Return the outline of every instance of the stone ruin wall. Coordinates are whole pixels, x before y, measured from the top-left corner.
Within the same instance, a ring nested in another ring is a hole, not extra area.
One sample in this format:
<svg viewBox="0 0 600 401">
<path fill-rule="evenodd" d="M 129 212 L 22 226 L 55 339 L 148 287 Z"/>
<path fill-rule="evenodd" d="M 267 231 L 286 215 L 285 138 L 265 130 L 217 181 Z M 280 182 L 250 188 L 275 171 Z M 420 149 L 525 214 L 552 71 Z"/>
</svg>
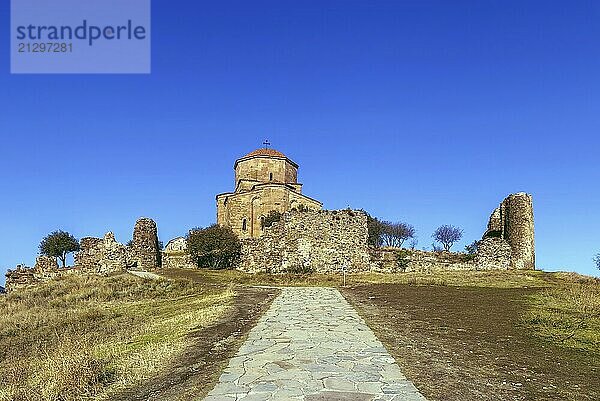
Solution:
<svg viewBox="0 0 600 401">
<path fill-rule="evenodd" d="M 160 267 L 160 253 L 159 249 L 156 223 L 152 220 L 147 218 L 140 218 L 135 225 L 131 245 L 127 246 L 117 242 L 113 234 L 109 232 L 102 238 L 87 237 L 80 240 L 81 250 L 75 254 L 75 268 L 83 272 L 99 274 L 105 274 L 124 271 L 128 269 L 150 270 Z"/>
<path fill-rule="evenodd" d="M 535 251 L 534 228 L 533 206 L 532 195 L 520 192 L 522 193 L 511 194 L 503 200 L 499 207 L 494 210 L 490 217 L 484 238 L 497 237 L 503 239 L 509 244 L 512 251 L 512 255 L 510 269 L 535 269 Z"/>
<path fill-rule="evenodd" d="M 15 290 L 32 286 L 52 279 L 61 275 L 74 272 L 74 268 L 60 268 L 56 258 L 44 256 L 43 255 L 36 258 L 36 262 L 33 268 L 28 267 L 24 265 L 19 265 L 13 270 L 9 270 L 6 274 L 6 292 L 11 292 Z"/>
<path fill-rule="evenodd" d="M 173 268 L 194 269 L 198 267 L 194 264 L 191 257 L 187 252 L 187 240 L 183 237 L 178 237 L 168 242 L 161 256 L 162 268 Z"/>
<path fill-rule="evenodd" d="M 391 248 L 371 248 L 367 246 L 368 233 L 366 223 L 366 216 L 363 212 L 343 210 L 339 211 L 317 211 L 284 213 L 281 221 L 266 229 L 262 236 L 258 238 L 242 240 L 242 255 L 240 269 L 247 272 L 268 272 L 272 273 L 317 271 L 321 273 L 338 272 L 343 264 L 349 264 L 349 271 L 408 272 L 431 272 L 445 270 L 506 270 L 514 267 L 514 252 L 510 242 L 505 238 L 487 237 L 478 242 L 477 252 L 471 256 L 463 253 L 437 252 Z"/>
<path fill-rule="evenodd" d="M 368 235 L 366 214 L 361 211 L 350 210 L 328 211 L 321 210 L 303 212 L 293 211 L 283 214 L 280 221 L 265 229 L 261 237 L 242 240 L 242 251 L 240 269 L 247 272 L 265 272 L 274 273 L 315 271 L 319 273 L 340 272 L 341 267 L 346 265 L 349 271 L 368 271 L 370 267 L 370 259 L 367 246 Z"/>
<path fill-rule="evenodd" d="M 74 267 L 82 272 L 97 274 L 107 274 L 126 270 L 131 263 L 128 248 L 124 245 L 116 241 L 113 233 L 109 232 L 102 238 L 86 237 L 81 239 L 80 244 L 81 250 L 75 254 L 75 260 Z"/>
<path fill-rule="evenodd" d="M 9 270 L 6 274 L 6 292 L 36 284 L 67 273 L 102 274 L 107 274 L 124 271 L 128 269 L 152 269 L 160 267 L 160 253 L 157 234 L 156 224 L 152 219 L 142 218 L 137 221 L 134 229 L 133 240 L 130 247 L 117 242 L 113 233 L 109 232 L 103 238 L 85 237 L 80 240 L 80 250 L 74 256 L 74 266 L 70 268 L 59 268 L 55 258 L 40 256 L 36 259 L 36 265 L 32 268 L 19 264 L 15 270 Z"/>
<path fill-rule="evenodd" d="M 479 242 L 478 251 L 472 255 L 463 253 L 427 251 L 384 247 L 380 248 L 369 248 L 372 263 L 371 270 L 377 272 L 393 273 L 406 272 L 428 272 L 460 270 L 506 270 L 510 267 L 511 249 L 507 242 L 497 238 L 489 238 Z"/>
</svg>

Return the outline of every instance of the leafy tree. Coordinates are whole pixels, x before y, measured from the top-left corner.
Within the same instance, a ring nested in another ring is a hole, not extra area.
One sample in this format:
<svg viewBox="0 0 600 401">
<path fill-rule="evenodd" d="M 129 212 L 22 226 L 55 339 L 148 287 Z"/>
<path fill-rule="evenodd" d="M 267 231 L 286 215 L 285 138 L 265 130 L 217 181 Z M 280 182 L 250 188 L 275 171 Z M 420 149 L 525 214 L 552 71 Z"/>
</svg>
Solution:
<svg viewBox="0 0 600 401">
<path fill-rule="evenodd" d="M 263 229 L 267 227 L 269 227 L 273 225 L 273 223 L 278 222 L 281 220 L 282 214 L 279 212 L 275 210 L 271 210 L 261 221 L 261 228 Z"/>
<path fill-rule="evenodd" d="M 370 214 L 363 210 L 367 217 L 368 239 L 368 244 L 373 247 L 378 247 L 382 245 L 382 241 L 383 223 L 375 217 L 371 216 Z"/>
<path fill-rule="evenodd" d="M 62 266 L 66 268 L 66 258 L 69 253 L 78 251 L 80 248 L 79 242 L 74 236 L 67 232 L 61 230 L 57 230 L 46 236 L 40 243 L 39 248 L 42 255 L 53 257 L 57 257 L 62 262 Z"/>
<path fill-rule="evenodd" d="M 404 242 L 409 238 L 413 238 L 415 234 L 415 230 L 413 226 L 409 224 L 402 222 L 393 223 L 385 221 L 382 224 L 382 231 L 381 235 L 382 241 L 386 246 L 402 248 Z"/>
<path fill-rule="evenodd" d="M 416 249 L 416 248 L 418 244 L 418 240 L 415 238 L 414 238 L 410 241 L 409 246 L 409 248 L 413 250 Z"/>
<path fill-rule="evenodd" d="M 596 254 L 594 258 L 594 262 L 595 262 L 597 268 L 600 270 L 600 253 L 598 254 Z"/>
<path fill-rule="evenodd" d="M 436 241 L 442 244 L 444 250 L 449 251 L 453 244 L 458 241 L 462 238 L 463 232 L 460 228 L 450 225 L 442 225 L 436 229 L 436 231 L 432 234 L 432 238 Z"/>
<path fill-rule="evenodd" d="M 236 235 L 230 228 L 215 224 L 206 228 L 199 228 L 193 229 L 189 232 L 187 237 L 188 251 L 198 267 L 212 268 L 214 269 L 233 268 L 238 262 L 240 257 L 241 247 L 240 241 Z"/>
<path fill-rule="evenodd" d="M 475 240 L 470 244 L 465 246 L 465 250 L 469 255 L 473 255 L 477 252 L 479 244 L 479 241 Z"/>
</svg>

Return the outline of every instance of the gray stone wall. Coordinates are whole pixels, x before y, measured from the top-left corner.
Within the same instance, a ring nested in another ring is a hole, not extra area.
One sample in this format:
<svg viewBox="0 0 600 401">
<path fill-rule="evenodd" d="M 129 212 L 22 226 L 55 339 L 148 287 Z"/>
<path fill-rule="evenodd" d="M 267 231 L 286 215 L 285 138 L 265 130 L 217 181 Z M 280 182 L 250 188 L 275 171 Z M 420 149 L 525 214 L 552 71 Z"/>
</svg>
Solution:
<svg viewBox="0 0 600 401">
<path fill-rule="evenodd" d="M 532 195 L 520 192 L 522 193 L 511 194 L 503 200 L 499 207 L 495 209 L 490 217 L 484 238 L 497 237 L 505 240 L 509 245 L 511 249 L 511 262 L 510 267 L 513 269 L 535 269 L 535 251 L 534 228 L 533 206 Z"/>
<path fill-rule="evenodd" d="M 242 240 L 242 255 L 240 269 L 249 272 L 269 272 L 273 273 L 292 272 L 339 272 L 342 266 L 346 265 L 349 271 L 364 271 L 370 269 L 370 259 L 367 247 L 367 219 L 364 212 L 352 210 L 322 211 L 293 212 L 283 213 L 281 221 L 265 229 L 261 237 Z"/>
</svg>

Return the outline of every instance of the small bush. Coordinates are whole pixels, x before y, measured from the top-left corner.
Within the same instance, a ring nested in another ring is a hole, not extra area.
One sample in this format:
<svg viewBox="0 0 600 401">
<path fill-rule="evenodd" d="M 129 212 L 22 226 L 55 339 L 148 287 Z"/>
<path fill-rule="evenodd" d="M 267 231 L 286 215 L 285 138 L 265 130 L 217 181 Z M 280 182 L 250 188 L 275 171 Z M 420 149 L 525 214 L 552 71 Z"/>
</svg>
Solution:
<svg viewBox="0 0 600 401">
<path fill-rule="evenodd" d="M 408 266 L 410 262 L 410 255 L 411 255 L 410 251 L 406 250 L 398 250 L 394 252 L 395 264 L 395 269 L 399 271 L 404 272 Z"/>
<path fill-rule="evenodd" d="M 479 243 L 479 241 L 475 240 L 477 241 L 474 241 L 470 244 L 465 246 L 465 251 L 466 251 L 468 255 L 472 255 L 476 254 L 478 249 Z"/>
<path fill-rule="evenodd" d="M 289 267 L 288 266 L 287 272 L 291 274 L 299 275 L 303 275 L 310 274 L 314 273 L 314 269 L 312 266 L 308 265 L 293 265 Z"/>
<path fill-rule="evenodd" d="M 264 229 L 268 227 L 270 227 L 275 223 L 280 221 L 282 216 L 283 215 L 279 212 L 274 210 L 271 210 L 261 221 L 261 228 Z"/>
</svg>

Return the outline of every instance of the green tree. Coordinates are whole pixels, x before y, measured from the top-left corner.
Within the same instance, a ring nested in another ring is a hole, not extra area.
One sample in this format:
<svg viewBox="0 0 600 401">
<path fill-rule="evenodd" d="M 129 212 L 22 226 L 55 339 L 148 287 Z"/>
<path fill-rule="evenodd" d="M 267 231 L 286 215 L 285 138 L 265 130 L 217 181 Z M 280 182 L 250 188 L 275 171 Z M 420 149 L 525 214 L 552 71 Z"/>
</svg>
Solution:
<svg viewBox="0 0 600 401">
<path fill-rule="evenodd" d="M 239 262 L 241 247 L 240 241 L 234 232 L 230 228 L 215 224 L 206 228 L 191 229 L 187 237 L 188 251 L 198 267 L 218 269 L 233 268 Z"/>
<path fill-rule="evenodd" d="M 382 244 L 382 237 L 384 225 L 380 220 L 375 217 L 371 216 L 367 211 L 361 210 L 366 214 L 367 218 L 368 238 L 368 245 L 374 247 L 380 247 Z"/>
<path fill-rule="evenodd" d="M 272 226 L 273 223 L 278 222 L 281 220 L 282 214 L 279 212 L 275 210 L 271 210 L 261 221 L 261 228 L 264 229 L 264 228 Z"/>
<path fill-rule="evenodd" d="M 465 246 L 465 251 L 468 253 L 466 254 L 472 255 L 476 254 L 479 245 L 479 241 L 475 240 L 470 244 Z"/>
<path fill-rule="evenodd" d="M 40 243 L 39 248 L 42 255 L 53 257 L 57 257 L 62 262 L 62 266 L 66 268 L 66 258 L 69 253 L 78 251 L 80 248 L 79 242 L 74 236 L 67 232 L 61 230 L 57 230 L 46 236 Z"/>
</svg>

